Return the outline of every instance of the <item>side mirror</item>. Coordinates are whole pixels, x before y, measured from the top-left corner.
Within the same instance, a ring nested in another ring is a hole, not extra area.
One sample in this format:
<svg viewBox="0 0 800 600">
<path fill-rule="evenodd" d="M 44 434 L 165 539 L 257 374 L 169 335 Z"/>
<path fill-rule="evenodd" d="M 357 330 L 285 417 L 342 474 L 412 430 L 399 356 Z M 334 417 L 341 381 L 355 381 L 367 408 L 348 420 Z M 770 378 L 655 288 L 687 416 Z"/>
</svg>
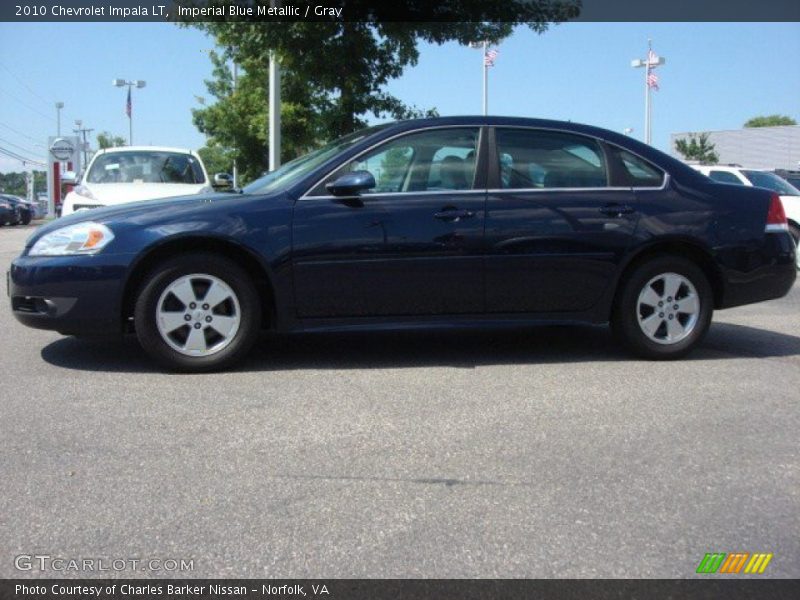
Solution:
<svg viewBox="0 0 800 600">
<path fill-rule="evenodd" d="M 226 173 L 216 173 L 213 178 L 213 184 L 212 184 L 215 189 L 229 189 L 233 187 L 233 179 L 231 175 Z"/>
<path fill-rule="evenodd" d="M 362 170 L 347 173 L 341 176 L 334 181 L 326 184 L 326 188 L 333 196 L 351 196 L 358 195 L 362 192 L 375 187 L 376 183 L 374 176 L 368 171 Z"/>
<path fill-rule="evenodd" d="M 77 185 L 78 181 L 78 176 L 76 172 L 70 171 L 65 171 L 61 176 L 61 183 L 69 185 Z"/>
</svg>

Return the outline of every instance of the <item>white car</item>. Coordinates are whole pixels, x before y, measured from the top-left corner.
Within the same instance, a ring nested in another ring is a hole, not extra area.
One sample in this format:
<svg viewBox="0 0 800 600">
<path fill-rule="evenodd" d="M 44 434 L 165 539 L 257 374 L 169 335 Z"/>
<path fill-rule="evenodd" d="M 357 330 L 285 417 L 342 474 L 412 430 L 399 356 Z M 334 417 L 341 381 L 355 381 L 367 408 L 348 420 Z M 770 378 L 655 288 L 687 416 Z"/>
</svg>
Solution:
<svg viewBox="0 0 800 600">
<path fill-rule="evenodd" d="M 798 246 L 797 261 L 797 268 L 800 269 L 800 191 L 783 178 L 769 171 L 739 167 L 712 165 L 690 165 L 695 169 L 718 182 L 766 188 L 776 192 L 780 197 L 788 221 L 791 234 Z"/>
<path fill-rule="evenodd" d="M 61 214 L 65 216 L 78 211 L 144 200 L 164 198 L 209 192 L 213 189 L 201 158 L 191 150 L 149 146 L 130 146 L 99 150 L 91 160 L 80 182 L 64 199 Z M 65 181 L 74 180 L 74 175 L 65 173 Z"/>
</svg>

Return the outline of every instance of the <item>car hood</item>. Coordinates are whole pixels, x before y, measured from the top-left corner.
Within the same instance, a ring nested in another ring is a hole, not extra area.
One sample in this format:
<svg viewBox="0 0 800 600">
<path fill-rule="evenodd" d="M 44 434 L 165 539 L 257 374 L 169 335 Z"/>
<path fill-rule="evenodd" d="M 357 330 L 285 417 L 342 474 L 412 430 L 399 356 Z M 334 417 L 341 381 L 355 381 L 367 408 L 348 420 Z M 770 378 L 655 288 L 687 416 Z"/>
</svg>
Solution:
<svg viewBox="0 0 800 600">
<path fill-rule="evenodd" d="M 214 203 L 241 199 L 243 195 L 232 193 L 209 193 L 167 198 L 129 203 L 77 212 L 67 216 L 56 219 L 36 230 L 26 243 L 26 247 L 30 246 L 44 235 L 65 226 L 90 221 L 105 223 L 119 219 L 127 219 L 146 214 L 155 215 L 161 211 L 177 211 L 196 210 L 204 205 L 210 205 Z"/>
<path fill-rule="evenodd" d="M 199 193 L 208 186 L 204 184 L 175 184 L 153 183 L 105 183 L 101 184 L 83 184 L 83 186 L 90 191 L 92 198 L 85 198 L 84 201 L 88 204 L 94 200 L 105 205 L 116 205 L 129 202 L 173 197 Z"/>
</svg>

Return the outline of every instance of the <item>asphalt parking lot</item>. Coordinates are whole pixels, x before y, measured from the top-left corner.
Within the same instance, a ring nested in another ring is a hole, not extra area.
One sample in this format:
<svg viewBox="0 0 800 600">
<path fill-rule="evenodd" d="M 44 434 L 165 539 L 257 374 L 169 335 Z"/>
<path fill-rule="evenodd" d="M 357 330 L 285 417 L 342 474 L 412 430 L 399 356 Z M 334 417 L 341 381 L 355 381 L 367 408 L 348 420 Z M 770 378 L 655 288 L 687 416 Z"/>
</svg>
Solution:
<svg viewBox="0 0 800 600">
<path fill-rule="evenodd" d="M 93 573 L 17 571 L 15 556 L 39 554 L 68 558 L 193 559 L 192 573 L 122 572 L 123 576 L 260 577 L 691 577 L 706 552 L 770 552 L 775 555 L 763 577 L 800 577 L 800 285 L 784 299 L 717 313 L 706 343 L 690 359 L 666 364 L 632 360 L 615 345 L 605 327 L 553 327 L 516 332 L 337 335 L 268 339 L 238 371 L 206 375 L 169 375 L 154 369 L 133 340 L 91 343 L 22 327 L 13 318 L 6 300 L 0 310 L 0 549 L 0 577 L 89 576 Z M 0 228 L 0 268 L 3 274 L 33 228 Z"/>
</svg>

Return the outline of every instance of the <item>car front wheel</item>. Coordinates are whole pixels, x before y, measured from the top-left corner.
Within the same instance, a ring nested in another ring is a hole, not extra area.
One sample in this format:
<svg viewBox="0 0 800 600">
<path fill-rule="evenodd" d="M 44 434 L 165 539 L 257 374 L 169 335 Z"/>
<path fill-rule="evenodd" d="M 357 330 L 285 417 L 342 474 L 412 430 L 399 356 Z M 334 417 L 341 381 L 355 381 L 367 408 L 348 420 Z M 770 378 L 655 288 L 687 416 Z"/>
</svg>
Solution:
<svg viewBox="0 0 800 600">
<path fill-rule="evenodd" d="M 212 254 L 199 253 L 176 257 L 161 264 L 150 273 L 137 298 L 134 313 L 134 322 L 137 336 L 142 347 L 162 365 L 172 370 L 188 372 L 203 372 L 223 369 L 241 360 L 249 351 L 259 334 L 261 310 L 258 294 L 248 274 L 231 260 Z"/>
<path fill-rule="evenodd" d="M 691 351 L 701 340 L 707 331 L 713 314 L 713 294 L 707 278 L 701 269 L 688 260 L 677 257 L 659 257 L 638 265 L 622 284 L 612 319 L 612 326 L 617 337 L 634 353 L 647 359 L 672 359 L 681 357 Z"/>
</svg>

